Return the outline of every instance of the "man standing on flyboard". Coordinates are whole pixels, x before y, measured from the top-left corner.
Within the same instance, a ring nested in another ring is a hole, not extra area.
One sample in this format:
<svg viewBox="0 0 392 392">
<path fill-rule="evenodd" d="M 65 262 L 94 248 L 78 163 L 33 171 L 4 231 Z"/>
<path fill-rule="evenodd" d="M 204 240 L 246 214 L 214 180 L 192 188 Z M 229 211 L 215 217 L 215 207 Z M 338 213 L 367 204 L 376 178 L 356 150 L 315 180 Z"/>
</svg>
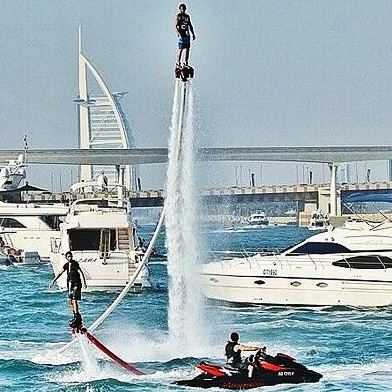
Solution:
<svg viewBox="0 0 392 392">
<path fill-rule="evenodd" d="M 68 273 L 67 274 L 67 280 L 69 303 L 70 306 L 73 311 L 73 318 L 69 320 L 69 327 L 79 329 L 82 325 L 82 319 L 81 315 L 79 311 L 79 304 L 77 302 L 81 300 L 82 278 L 85 289 L 87 287 L 86 280 L 83 272 L 80 267 L 79 263 L 73 259 L 72 254 L 69 250 L 65 255 L 67 261 L 64 265 L 62 271 L 54 278 L 49 287 L 51 288 L 64 272 Z"/>
<path fill-rule="evenodd" d="M 184 73 L 185 75 L 185 81 L 189 75 L 189 77 L 193 77 L 193 68 L 189 66 L 188 62 L 189 60 L 190 48 L 191 34 L 194 41 L 196 38 L 193 26 L 191 22 L 190 16 L 185 12 L 187 7 L 183 3 L 179 5 L 179 12 L 176 16 L 175 21 L 175 28 L 177 35 L 179 38 L 178 47 L 178 51 L 176 67 L 176 77 L 180 77 L 181 72 L 183 72 L 182 78 L 184 81 Z"/>
</svg>

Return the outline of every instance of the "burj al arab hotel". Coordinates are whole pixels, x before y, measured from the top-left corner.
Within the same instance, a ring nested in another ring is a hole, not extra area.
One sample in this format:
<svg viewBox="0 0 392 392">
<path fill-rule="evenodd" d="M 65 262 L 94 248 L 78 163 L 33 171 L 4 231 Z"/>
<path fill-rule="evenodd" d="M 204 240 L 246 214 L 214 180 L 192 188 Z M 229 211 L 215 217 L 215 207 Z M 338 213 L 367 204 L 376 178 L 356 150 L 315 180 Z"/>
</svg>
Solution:
<svg viewBox="0 0 392 392">
<path fill-rule="evenodd" d="M 82 40 L 81 27 L 79 27 L 79 46 L 78 57 L 79 71 L 78 96 L 74 101 L 78 107 L 79 149 L 102 149 L 111 148 L 126 149 L 135 147 L 133 133 L 122 109 L 120 102 L 126 92 L 120 92 L 112 93 L 100 74 L 90 61 L 82 51 Z M 80 181 L 89 181 L 93 180 L 100 174 L 104 172 L 110 183 L 121 182 L 130 189 L 137 189 L 137 167 L 123 166 L 82 165 L 80 168 Z"/>
</svg>

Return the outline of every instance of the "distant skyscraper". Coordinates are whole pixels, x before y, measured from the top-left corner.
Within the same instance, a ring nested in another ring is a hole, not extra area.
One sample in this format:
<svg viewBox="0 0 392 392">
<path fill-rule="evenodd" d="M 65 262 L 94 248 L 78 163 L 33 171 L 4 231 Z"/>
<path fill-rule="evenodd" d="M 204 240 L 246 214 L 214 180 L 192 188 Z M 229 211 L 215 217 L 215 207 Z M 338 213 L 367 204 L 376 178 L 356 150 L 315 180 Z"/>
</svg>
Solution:
<svg viewBox="0 0 392 392">
<path fill-rule="evenodd" d="M 78 97 L 75 101 L 78 105 L 79 139 L 79 148 L 84 149 L 97 149 L 114 148 L 125 149 L 135 147 L 133 135 L 132 131 L 119 102 L 126 92 L 111 93 L 108 87 L 102 77 L 91 63 L 82 52 L 81 37 L 81 28 L 79 28 L 79 90 Z M 80 180 L 86 181 L 90 181 L 95 178 L 103 171 L 108 178 L 109 183 L 117 182 L 120 169 L 114 166 L 92 165 L 81 165 L 80 170 Z M 131 189 L 135 188 L 137 167 L 125 166 L 121 170 L 124 177 L 124 184 Z M 93 92 L 91 84 L 88 80 L 88 76 L 92 77 L 93 83 L 97 91 Z"/>
<path fill-rule="evenodd" d="M 350 172 L 350 168 L 349 163 L 346 163 L 341 165 L 339 170 L 340 174 L 340 181 L 343 183 L 350 183 L 351 179 Z"/>
</svg>

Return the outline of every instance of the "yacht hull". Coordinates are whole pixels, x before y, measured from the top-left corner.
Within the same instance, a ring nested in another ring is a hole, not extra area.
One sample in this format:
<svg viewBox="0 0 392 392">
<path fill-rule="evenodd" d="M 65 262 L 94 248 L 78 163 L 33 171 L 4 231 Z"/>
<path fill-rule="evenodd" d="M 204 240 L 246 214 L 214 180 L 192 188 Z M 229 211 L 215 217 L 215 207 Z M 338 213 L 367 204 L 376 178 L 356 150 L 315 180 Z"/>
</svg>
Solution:
<svg viewBox="0 0 392 392">
<path fill-rule="evenodd" d="M 392 268 L 383 268 L 365 271 L 352 268 L 344 268 L 332 265 L 331 261 L 319 261 L 315 262 L 283 259 L 278 257 L 259 257 L 258 259 L 249 261 L 234 260 L 234 262 L 216 262 L 205 265 L 200 273 L 201 277 L 201 288 L 204 295 L 210 299 L 240 304 L 286 305 L 295 306 L 353 306 L 366 307 L 387 306 L 392 304 Z"/>
<path fill-rule="evenodd" d="M 78 252 L 74 252 L 74 259 L 79 262 L 81 268 L 86 278 L 87 288 L 83 289 L 84 292 L 105 291 L 116 291 L 123 288 L 132 279 L 132 272 L 130 269 L 130 264 L 135 268 L 134 262 L 128 259 L 125 254 L 118 253 L 114 253 L 105 262 L 94 254 L 87 254 L 79 255 Z M 139 291 L 152 287 L 150 280 L 148 267 L 144 267 L 135 282 L 134 287 L 134 291 Z M 62 269 L 66 261 L 63 255 L 53 253 L 51 259 L 54 274 L 57 275 Z M 57 281 L 60 290 L 67 290 L 66 274 L 63 274 Z"/>
</svg>

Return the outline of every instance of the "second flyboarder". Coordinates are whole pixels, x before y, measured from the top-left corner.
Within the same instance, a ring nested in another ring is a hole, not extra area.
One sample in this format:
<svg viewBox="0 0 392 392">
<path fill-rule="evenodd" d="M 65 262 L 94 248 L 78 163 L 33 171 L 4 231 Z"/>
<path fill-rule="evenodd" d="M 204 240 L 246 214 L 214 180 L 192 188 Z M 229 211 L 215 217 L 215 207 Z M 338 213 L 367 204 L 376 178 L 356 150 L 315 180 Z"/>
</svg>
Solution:
<svg viewBox="0 0 392 392">
<path fill-rule="evenodd" d="M 197 39 L 196 38 L 193 26 L 191 22 L 190 16 L 186 12 L 186 5 L 183 3 L 179 5 L 179 12 L 176 16 L 175 21 L 175 30 L 179 38 L 178 47 L 178 52 L 175 73 L 176 78 L 181 78 L 184 82 L 189 78 L 193 78 L 194 71 L 192 67 L 190 67 L 188 63 L 189 59 L 191 35 L 193 40 Z"/>
</svg>

